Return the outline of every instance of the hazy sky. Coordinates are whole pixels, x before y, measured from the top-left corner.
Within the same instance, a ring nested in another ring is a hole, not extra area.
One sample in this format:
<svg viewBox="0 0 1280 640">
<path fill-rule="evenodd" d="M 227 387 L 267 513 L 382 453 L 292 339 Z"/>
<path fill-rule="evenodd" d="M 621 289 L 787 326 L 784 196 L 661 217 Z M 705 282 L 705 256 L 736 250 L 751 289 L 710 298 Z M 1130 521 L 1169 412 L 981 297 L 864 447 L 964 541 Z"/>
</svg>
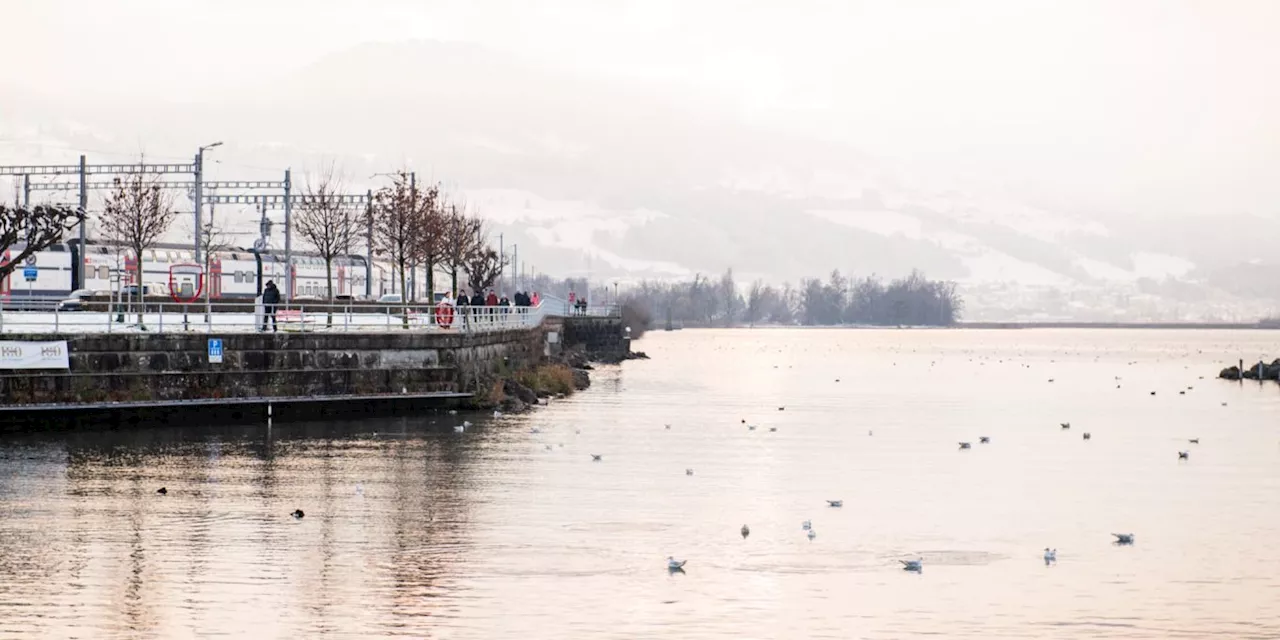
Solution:
<svg viewBox="0 0 1280 640">
<path fill-rule="evenodd" d="M 1184 2 L 1169 0 L 972 1 L 728 0 L 270 0 L 0 0 L 5 35 L 0 40 L 0 84 L 62 95 L 190 99 L 221 92 L 249 90 L 332 52 L 364 42 L 428 38 L 477 42 L 562 65 L 666 84 L 669 92 L 723 101 L 729 116 L 851 143 L 869 152 L 932 170 L 960 173 L 992 183 L 1013 185 L 1057 203 L 1111 211 L 1280 213 L 1280 44 L 1280 1 Z"/>
</svg>

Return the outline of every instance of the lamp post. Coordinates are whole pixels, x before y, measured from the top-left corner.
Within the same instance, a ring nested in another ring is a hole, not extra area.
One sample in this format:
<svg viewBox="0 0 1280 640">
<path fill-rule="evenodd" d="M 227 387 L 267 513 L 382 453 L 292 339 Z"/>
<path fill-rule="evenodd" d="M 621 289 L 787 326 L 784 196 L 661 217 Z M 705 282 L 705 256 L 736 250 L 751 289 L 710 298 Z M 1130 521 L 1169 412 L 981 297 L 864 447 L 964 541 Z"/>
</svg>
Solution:
<svg viewBox="0 0 1280 640">
<path fill-rule="evenodd" d="M 208 145 L 200 146 L 194 160 L 194 208 L 195 214 L 194 237 L 194 254 L 196 263 L 203 265 L 201 250 L 203 192 L 202 186 L 203 180 L 203 156 L 205 151 L 221 146 L 223 142 L 219 141 Z"/>
</svg>

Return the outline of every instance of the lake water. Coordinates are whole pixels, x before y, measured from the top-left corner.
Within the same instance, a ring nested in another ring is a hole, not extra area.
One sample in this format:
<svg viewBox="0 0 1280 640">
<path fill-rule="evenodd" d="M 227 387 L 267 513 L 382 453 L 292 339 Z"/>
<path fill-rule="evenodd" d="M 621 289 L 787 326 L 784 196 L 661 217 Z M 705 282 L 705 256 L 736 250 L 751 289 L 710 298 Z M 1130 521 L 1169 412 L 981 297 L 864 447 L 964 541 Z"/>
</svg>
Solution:
<svg viewBox="0 0 1280 640">
<path fill-rule="evenodd" d="M 451 415 L 319 424 L 223 427 L 173 425 L 123 432 L 0 436 L 0 637 L 113 638 L 257 637 L 586 638 L 1280 638 L 1280 385 L 1215 381 L 1225 364 L 1280 355 L 1280 332 L 1087 331 L 797 330 L 655 332 L 636 344 L 654 359 L 598 369 L 591 390 L 525 416 L 482 420 L 462 434 Z M 684 575 L 666 572 L 667 555 L 689 560 Z M 921 574 L 902 571 L 899 558 L 923 558 Z M 1111 532 L 1133 532 L 1136 544 L 1116 547 Z M 1056 565 L 1040 560 L 1045 546 L 1058 548 Z M 800 524 L 808 518 L 817 534 L 810 542 Z"/>
</svg>

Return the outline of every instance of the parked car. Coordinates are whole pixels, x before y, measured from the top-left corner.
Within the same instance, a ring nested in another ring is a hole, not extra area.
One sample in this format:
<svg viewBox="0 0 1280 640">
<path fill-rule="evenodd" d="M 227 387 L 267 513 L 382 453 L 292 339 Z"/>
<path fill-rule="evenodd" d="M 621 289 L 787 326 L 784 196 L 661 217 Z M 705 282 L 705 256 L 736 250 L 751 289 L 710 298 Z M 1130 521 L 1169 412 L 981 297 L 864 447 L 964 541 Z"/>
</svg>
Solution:
<svg viewBox="0 0 1280 640">
<path fill-rule="evenodd" d="M 377 302 L 383 304 L 403 304 L 403 298 L 401 294 L 385 294 L 378 298 Z"/>
<path fill-rule="evenodd" d="M 99 293 L 89 289 L 79 289 L 71 292 L 67 298 L 60 301 L 56 306 L 58 311 L 80 311 L 84 310 L 84 301 L 88 298 L 90 298 Z"/>
<path fill-rule="evenodd" d="M 143 296 L 154 296 L 167 295 L 168 291 L 167 286 L 156 283 L 143 284 Z M 121 291 L 123 296 L 127 296 L 138 297 L 138 286 L 133 284 L 123 286 Z"/>
</svg>

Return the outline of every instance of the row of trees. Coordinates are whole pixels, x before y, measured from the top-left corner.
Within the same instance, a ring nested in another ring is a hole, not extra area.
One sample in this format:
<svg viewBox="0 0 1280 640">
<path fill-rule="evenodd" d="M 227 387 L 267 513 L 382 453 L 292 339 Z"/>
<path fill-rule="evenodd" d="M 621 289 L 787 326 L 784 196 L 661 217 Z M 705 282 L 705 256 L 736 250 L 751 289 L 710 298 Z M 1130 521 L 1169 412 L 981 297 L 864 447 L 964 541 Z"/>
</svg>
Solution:
<svg viewBox="0 0 1280 640">
<path fill-rule="evenodd" d="M 488 233 L 482 219 L 468 212 L 466 203 L 443 192 L 438 185 L 418 186 L 412 174 L 402 170 L 392 174 L 392 184 L 374 193 L 372 201 L 363 212 L 355 212 L 338 197 L 343 191 L 341 183 L 331 168 L 314 180 L 309 178 L 295 216 L 295 228 L 298 234 L 325 261 L 329 299 L 333 297 L 332 262 L 338 257 L 350 252 L 353 245 L 368 244 L 375 254 L 390 262 L 400 291 L 409 299 L 408 275 L 418 268 L 425 272 L 427 291 L 434 292 L 436 270 L 447 272 L 451 277 L 450 290 L 455 295 L 459 291 L 460 275 L 467 274 L 471 289 L 486 289 L 493 285 L 508 261 L 488 244 Z"/>
<path fill-rule="evenodd" d="M 743 290 L 736 283 L 732 270 L 728 270 L 718 280 L 697 274 L 692 280 L 677 282 L 643 282 L 627 290 L 623 303 L 641 321 L 660 326 L 668 322 L 688 326 L 728 326 L 766 324 L 819 326 L 856 324 L 894 326 L 898 325 L 947 326 L 959 321 L 963 306 L 954 283 L 930 280 L 918 271 L 887 283 L 873 276 L 854 280 L 834 271 L 826 281 L 815 278 L 804 279 L 795 287 L 789 284 L 776 286 L 757 280 Z"/>
<path fill-rule="evenodd" d="M 482 219 L 468 211 L 465 202 L 443 193 L 438 184 L 420 188 L 409 172 L 392 173 L 392 184 L 375 192 L 368 207 L 355 208 L 341 199 L 344 191 L 341 179 L 331 167 L 314 178 L 309 176 L 297 202 L 293 224 L 296 235 L 326 263 L 327 298 L 334 299 L 333 262 L 359 246 L 370 246 L 374 254 L 390 262 L 401 293 L 410 298 L 407 281 L 414 268 L 426 272 L 426 291 L 435 291 L 435 271 L 450 273 L 452 293 L 459 291 L 459 277 L 465 273 L 473 290 L 490 288 L 508 262 L 488 244 L 488 232 Z M 169 231 L 175 219 L 174 194 L 157 175 L 134 174 L 116 180 L 96 219 L 101 240 L 141 256 L 156 245 Z M 61 240 L 83 217 L 83 212 L 63 207 L 38 206 L 31 209 L 0 207 L 0 252 L 21 244 L 24 248 L 0 268 L 0 278 L 15 269 L 28 256 Z M 210 254 L 228 247 L 225 233 L 210 223 L 202 227 L 201 248 L 208 272 Z M 135 260 L 135 282 L 142 282 L 142 260 Z"/>
</svg>

